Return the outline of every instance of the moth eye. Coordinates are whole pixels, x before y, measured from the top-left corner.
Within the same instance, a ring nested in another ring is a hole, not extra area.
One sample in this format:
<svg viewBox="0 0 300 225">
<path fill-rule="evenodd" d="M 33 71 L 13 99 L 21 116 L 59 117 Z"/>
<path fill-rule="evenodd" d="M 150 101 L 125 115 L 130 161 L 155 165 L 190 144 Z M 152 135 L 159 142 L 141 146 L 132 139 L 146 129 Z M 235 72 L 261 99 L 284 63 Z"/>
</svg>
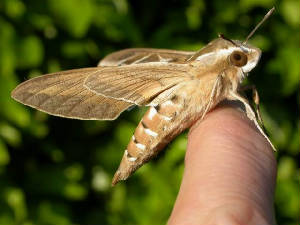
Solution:
<svg viewBox="0 0 300 225">
<path fill-rule="evenodd" d="M 234 51 L 230 56 L 230 60 L 233 65 L 240 67 L 244 66 L 247 62 L 247 56 L 242 52 L 238 51 Z"/>
</svg>

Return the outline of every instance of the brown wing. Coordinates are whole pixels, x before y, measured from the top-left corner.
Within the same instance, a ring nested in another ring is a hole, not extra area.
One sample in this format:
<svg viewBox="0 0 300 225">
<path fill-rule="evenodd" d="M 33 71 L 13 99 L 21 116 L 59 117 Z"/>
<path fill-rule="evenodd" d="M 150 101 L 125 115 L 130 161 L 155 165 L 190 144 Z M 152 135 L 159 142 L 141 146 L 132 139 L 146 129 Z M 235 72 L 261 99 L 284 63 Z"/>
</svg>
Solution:
<svg viewBox="0 0 300 225">
<path fill-rule="evenodd" d="M 116 100 L 117 99 L 108 98 L 91 91 L 83 86 L 84 81 L 88 75 L 100 69 L 96 67 L 97 68 L 89 68 L 73 70 L 49 74 L 34 78 L 22 83 L 13 90 L 12 97 L 16 100 L 24 104 L 53 115 L 64 117 L 88 120 L 114 120 L 123 111 L 133 104 L 132 103 Z"/>
<path fill-rule="evenodd" d="M 145 105 L 155 97 L 162 92 L 182 82 L 189 81 L 194 78 L 187 72 L 190 70 L 190 66 L 186 64 L 160 63 L 146 63 L 142 64 L 136 64 L 117 67 L 105 67 L 89 75 L 83 85 L 95 93 L 109 97 L 130 102 L 139 105 Z"/>
<path fill-rule="evenodd" d="M 115 52 L 108 55 L 99 62 L 98 66 L 115 66 L 135 64 L 153 62 L 165 62 L 180 63 L 184 63 L 196 53 L 192 51 L 182 51 L 163 49 L 140 48 L 133 48 L 131 49 L 127 49 Z"/>
</svg>

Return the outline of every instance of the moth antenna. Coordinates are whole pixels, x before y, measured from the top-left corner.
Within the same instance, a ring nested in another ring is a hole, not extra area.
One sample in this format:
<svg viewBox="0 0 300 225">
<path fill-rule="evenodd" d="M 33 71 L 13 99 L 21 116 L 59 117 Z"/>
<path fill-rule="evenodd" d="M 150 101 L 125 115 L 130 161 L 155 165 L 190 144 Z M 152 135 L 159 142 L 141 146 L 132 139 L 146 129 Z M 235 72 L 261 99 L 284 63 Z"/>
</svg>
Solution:
<svg viewBox="0 0 300 225">
<path fill-rule="evenodd" d="M 274 7 L 272 8 L 271 8 L 261 21 L 260 21 L 250 33 L 242 44 L 246 44 L 247 42 L 253 35 L 256 31 L 261 25 L 263 23 L 270 17 L 275 10 L 275 7 Z"/>
<path fill-rule="evenodd" d="M 228 41 L 232 43 L 234 45 L 238 47 L 241 47 L 239 45 L 232 40 L 224 36 L 224 34 L 219 34 L 218 37 Z"/>
</svg>

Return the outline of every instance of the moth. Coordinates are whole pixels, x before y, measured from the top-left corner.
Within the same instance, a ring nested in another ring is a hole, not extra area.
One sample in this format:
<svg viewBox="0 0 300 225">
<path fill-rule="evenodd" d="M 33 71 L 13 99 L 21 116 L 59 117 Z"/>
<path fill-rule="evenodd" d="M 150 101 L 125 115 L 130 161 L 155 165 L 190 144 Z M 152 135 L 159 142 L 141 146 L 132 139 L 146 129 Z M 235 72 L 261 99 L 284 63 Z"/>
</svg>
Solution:
<svg viewBox="0 0 300 225">
<path fill-rule="evenodd" d="M 253 110 L 247 99 L 240 94 L 241 83 L 247 75 L 257 64 L 261 55 L 261 50 L 246 43 L 260 25 L 270 16 L 274 9 L 273 7 L 243 42 L 226 38 L 222 34 L 197 52 L 140 48 L 127 49 L 112 53 L 100 61 L 97 67 L 69 70 L 40 76 L 26 81 L 17 86 L 12 92 L 11 96 L 17 101 L 52 115 L 69 118 L 84 120 L 114 120 L 125 110 L 133 105 L 150 107 L 139 123 L 125 151 L 119 167 L 114 176 L 112 183 L 114 185 L 121 180 L 125 180 L 136 170 L 152 158 L 180 133 L 191 126 L 197 121 L 202 120 L 205 115 L 219 103 L 226 99 L 240 101 L 244 106 L 247 116 L 253 121 L 260 132 L 267 140 L 274 149 L 273 145 L 263 130 L 258 110 Z"/>
</svg>

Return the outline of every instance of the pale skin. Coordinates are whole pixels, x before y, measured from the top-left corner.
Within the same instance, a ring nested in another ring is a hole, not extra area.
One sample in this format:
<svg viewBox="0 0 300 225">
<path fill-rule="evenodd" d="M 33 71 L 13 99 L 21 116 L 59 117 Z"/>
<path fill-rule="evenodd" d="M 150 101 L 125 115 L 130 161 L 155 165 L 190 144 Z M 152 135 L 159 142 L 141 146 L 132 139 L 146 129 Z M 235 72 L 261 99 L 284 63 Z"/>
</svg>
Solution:
<svg viewBox="0 0 300 225">
<path fill-rule="evenodd" d="M 273 204 L 273 200 L 276 177 L 276 162 L 274 153 L 270 145 L 244 113 L 232 105 L 227 104 L 219 106 L 207 114 L 203 120 L 194 127 L 188 136 L 188 143 L 185 161 L 185 168 L 182 182 L 176 202 L 167 225 L 245 225 L 271 225 L 275 224 Z"/>
</svg>

